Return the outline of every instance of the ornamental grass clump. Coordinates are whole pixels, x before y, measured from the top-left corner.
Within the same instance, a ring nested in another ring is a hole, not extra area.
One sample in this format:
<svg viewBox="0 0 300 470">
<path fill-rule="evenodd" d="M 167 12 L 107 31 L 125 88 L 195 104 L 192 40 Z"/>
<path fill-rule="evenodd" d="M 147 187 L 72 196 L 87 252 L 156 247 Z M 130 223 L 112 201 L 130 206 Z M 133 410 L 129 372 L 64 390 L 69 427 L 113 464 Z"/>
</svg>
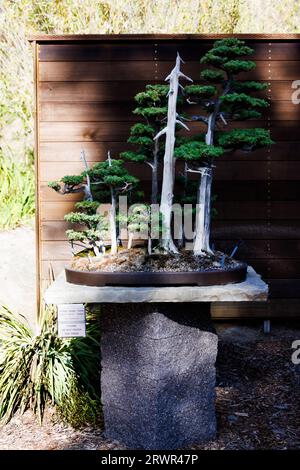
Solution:
<svg viewBox="0 0 300 470">
<path fill-rule="evenodd" d="M 87 338 L 62 339 L 57 336 L 56 311 L 55 307 L 48 307 L 43 311 L 40 326 L 40 332 L 36 335 L 28 325 L 24 317 L 14 314 L 3 306 L 0 312 L 0 420 L 6 424 L 19 409 L 21 414 L 30 409 L 37 414 L 41 423 L 47 402 L 57 406 L 61 415 L 66 403 L 68 403 L 68 413 L 64 413 L 66 420 L 74 421 L 74 415 L 78 415 L 76 423 L 87 424 L 80 420 L 80 409 L 76 409 L 76 398 L 81 392 L 85 400 L 85 405 L 91 408 L 90 414 L 85 409 L 85 416 L 95 416 L 100 409 L 99 400 L 99 372 L 100 368 L 99 333 L 98 322 L 91 317 L 87 320 Z"/>
<path fill-rule="evenodd" d="M 28 221 L 33 217 L 35 210 L 35 200 L 34 170 L 32 164 L 21 161 L 14 161 L 10 158 L 5 157 L 5 158 L 0 148 L 0 229 L 5 229 L 14 228 L 22 223 Z"/>
</svg>

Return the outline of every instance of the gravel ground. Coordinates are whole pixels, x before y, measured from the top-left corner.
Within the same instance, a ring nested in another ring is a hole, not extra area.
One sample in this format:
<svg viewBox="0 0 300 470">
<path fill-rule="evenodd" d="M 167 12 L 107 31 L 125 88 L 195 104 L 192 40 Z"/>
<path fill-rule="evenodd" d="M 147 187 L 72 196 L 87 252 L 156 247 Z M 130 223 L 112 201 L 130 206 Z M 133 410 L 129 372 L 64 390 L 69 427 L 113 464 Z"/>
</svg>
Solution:
<svg viewBox="0 0 300 470">
<path fill-rule="evenodd" d="M 218 333 L 220 338 L 217 371 L 218 382 L 217 393 L 218 438 L 204 445 L 194 445 L 192 449 L 232 449 L 236 450 L 271 449 L 300 449 L 300 366 L 293 365 L 291 361 L 291 344 L 293 340 L 300 339 L 300 328 L 291 329 L 281 326 L 274 326 L 270 336 L 263 336 L 257 327 L 229 327 L 218 326 Z M 45 417 L 44 423 L 41 428 L 31 412 L 27 412 L 22 416 L 16 415 L 11 422 L 0 429 L 0 449 L 50 449 L 57 450 L 80 449 L 125 449 L 120 444 L 106 440 L 103 436 L 101 429 L 95 430 L 88 428 L 76 431 L 58 421 L 54 409 L 49 409 Z"/>
</svg>

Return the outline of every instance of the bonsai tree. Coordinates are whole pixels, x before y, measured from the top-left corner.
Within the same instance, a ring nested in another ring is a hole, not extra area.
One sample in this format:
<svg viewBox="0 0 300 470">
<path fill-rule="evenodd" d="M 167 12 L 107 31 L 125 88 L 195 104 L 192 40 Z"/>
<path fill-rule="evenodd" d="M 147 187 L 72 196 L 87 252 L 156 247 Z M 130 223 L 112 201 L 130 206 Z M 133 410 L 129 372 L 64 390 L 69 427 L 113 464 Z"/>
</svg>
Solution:
<svg viewBox="0 0 300 470">
<path fill-rule="evenodd" d="M 135 96 L 135 100 L 138 105 L 132 113 L 142 117 L 144 122 L 135 124 L 131 129 L 130 135 L 128 142 L 135 146 L 135 150 L 125 151 L 119 155 L 123 160 L 147 164 L 151 169 L 151 179 L 152 183 L 151 194 L 151 203 L 155 205 L 158 201 L 158 168 L 159 162 L 162 156 L 162 150 L 159 143 L 159 139 L 153 140 L 154 136 L 164 127 L 164 120 L 167 114 L 167 101 L 168 85 L 155 84 L 157 85 L 146 85 L 145 91 L 139 93 Z"/>
<path fill-rule="evenodd" d="M 161 135 L 165 134 L 165 148 L 163 166 L 163 176 L 161 196 L 160 209 L 163 220 L 163 233 L 161 247 L 166 253 L 178 253 L 178 250 L 174 243 L 171 230 L 173 196 L 173 192 L 175 177 L 175 160 L 174 156 L 175 140 L 176 124 L 188 130 L 188 128 L 179 118 L 177 111 L 178 88 L 182 87 L 179 82 L 180 77 L 192 81 L 192 79 L 186 76 L 181 72 L 180 67 L 182 60 L 178 53 L 175 66 L 165 80 L 169 81 L 168 102 L 167 122 L 165 127 L 155 135 L 154 140 L 157 140 Z"/>
<path fill-rule="evenodd" d="M 268 106 L 268 101 L 253 96 L 252 93 L 265 89 L 267 85 L 254 81 L 237 81 L 238 74 L 249 71 L 255 68 L 255 63 L 250 60 L 246 60 L 242 57 L 252 54 L 253 50 L 235 37 L 216 41 L 212 49 L 203 56 L 200 62 L 211 66 L 201 72 L 201 77 L 205 84 L 185 86 L 185 93 L 190 104 L 199 104 L 205 114 L 191 116 L 193 121 L 199 121 L 207 127 L 204 135 L 180 146 L 175 150 L 175 157 L 183 159 L 187 165 L 186 172 L 191 173 L 197 173 L 199 178 L 194 246 L 194 254 L 212 253 L 209 241 L 210 234 L 211 204 L 211 190 L 214 162 L 226 152 L 239 149 L 249 152 L 256 149 L 273 143 L 267 130 L 261 128 L 224 130 L 224 126 L 230 121 L 242 120 L 260 117 L 262 109 Z"/>
<path fill-rule="evenodd" d="M 117 240 L 118 236 L 117 229 L 117 196 L 125 193 L 137 186 L 139 180 L 135 177 L 129 174 L 127 170 L 124 167 L 124 163 L 122 160 L 112 159 L 109 151 L 107 161 L 96 163 L 93 168 L 84 173 L 90 178 L 91 187 L 99 186 L 102 191 L 108 190 L 110 194 L 110 201 L 111 205 L 109 213 L 111 248 L 111 254 L 117 254 L 118 244 Z"/>
<path fill-rule="evenodd" d="M 103 253 L 105 253 L 104 241 L 103 240 L 107 233 L 107 224 L 104 216 L 97 213 L 97 211 L 99 204 L 97 201 L 89 201 L 85 200 L 76 203 L 75 206 L 78 211 L 69 213 L 63 218 L 70 223 L 83 226 L 83 230 L 67 230 L 66 235 L 71 243 L 72 251 L 75 244 L 76 245 L 88 249 L 93 249 L 96 256 L 100 256 Z"/>
<path fill-rule="evenodd" d="M 49 182 L 48 186 L 61 194 L 84 192 L 84 197 L 83 201 L 76 203 L 77 212 L 71 212 L 65 216 L 65 220 L 74 224 L 79 224 L 85 227 L 81 230 L 68 230 L 66 234 L 72 246 L 77 245 L 87 248 L 92 248 L 96 256 L 98 256 L 105 251 L 104 246 L 103 237 L 107 234 L 108 228 L 104 214 L 97 213 L 100 203 L 107 202 L 109 197 L 111 205 L 109 212 L 109 228 L 111 243 L 111 253 L 115 254 L 118 248 L 117 237 L 117 216 L 116 211 L 118 194 L 125 193 L 136 187 L 138 183 L 138 179 L 128 173 L 124 166 L 124 162 L 121 160 L 112 159 L 108 151 L 108 160 L 96 164 L 93 168 L 89 168 L 85 158 L 84 151 L 81 151 L 81 157 L 84 162 L 85 169 L 80 175 L 66 176 L 59 181 Z"/>
</svg>

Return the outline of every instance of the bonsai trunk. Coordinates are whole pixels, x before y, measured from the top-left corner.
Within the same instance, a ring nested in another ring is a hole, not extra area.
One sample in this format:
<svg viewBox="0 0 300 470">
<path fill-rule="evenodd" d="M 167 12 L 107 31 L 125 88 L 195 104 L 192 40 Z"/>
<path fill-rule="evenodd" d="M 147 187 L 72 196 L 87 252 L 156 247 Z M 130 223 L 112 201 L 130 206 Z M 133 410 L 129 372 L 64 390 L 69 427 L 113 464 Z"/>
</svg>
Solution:
<svg viewBox="0 0 300 470">
<path fill-rule="evenodd" d="M 163 174 L 162 190 L 161 195 L 160 211 L 163 219 L 163 235 L 161 245 L 166 252 L 179 253 L 172 239 L 171 227 L 172 215 L 173 192 L 175 168 L 174 150 L 175 142 L 175 132 L 177 117 L 176 108 L 178 92 L 180 68 L 180 59 L 178 55 L 176 62 L 176 65 L 167 79 L 171 80 L 170 81 L 168 103 L 167 125 L 165 129 L 158 134 L 155 138 L 156 140 L 164 132 L 166 135 Z"/>
<path fill-rule="evenodd" d="M 109 213 L 110 227 L 111 247 L 111 254 L 116 254 L 117 252 L 117 239 L 116 218 L 116 197 L 113 189 L 111 187 L 111 207 Z"/>
<path fill-rule="evenodd" d="M 88 201 L 93 201 L 93 198 L 91 190 L 90 178 L 88 173 L 89 169 L 89 167 L 87 163 L 84 150 L 81 150 L 81 160 L 83 161 L 87 175 L 86 173 L 86 179 L 87 183 L 84 185 L 83 186 L 84 195 L 84 199 Z"/>
<path fill-rule="evenodd" d="M 96 257 L 100 257 L 101 255 L 101 253 L 97 245 L 95 244 L 97 243 L 94 243 L 92 244 L 94 253 Z"/>
<path fill-rule="evenodd" d="M 212 253 L 209 243 L 210 235 L 211 204 L 211 196 L 212 174 L 212 168 L 206 167 L 202 171 L 201 179 L 199 186 L 197 206 L 196 219 L 196 225 L 194 243 L 194 249 L 193 251 L 195 255 L 200 255 L 205 252 Z"/>
<path fill-rule="evenodd" d="M 152 182 L 151 199 L 151 203 L 153 204 L 157 204 L 158 194 L 158 163 L 159 145 L 159 141 L 160 140 L 156 139 L 153 153 L 152 174 Z"/>
<path fill-rule="evenodd" d="M 127 247 L 129 249 L 133 248 L 132 247 L 132 244 L 134 236 L 133 232 L 129 232 Z"/>
</svg>

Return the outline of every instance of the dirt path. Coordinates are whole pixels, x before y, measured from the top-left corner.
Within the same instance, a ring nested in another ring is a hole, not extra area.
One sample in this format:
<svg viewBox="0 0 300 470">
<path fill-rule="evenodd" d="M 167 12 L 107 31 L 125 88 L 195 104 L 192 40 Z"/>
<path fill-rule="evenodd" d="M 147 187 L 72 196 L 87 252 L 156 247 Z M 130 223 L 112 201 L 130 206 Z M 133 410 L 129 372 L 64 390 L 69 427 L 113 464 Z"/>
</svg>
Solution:
<svg viewBox="0 0 300 470">
<path fill-rule="evenodd" d="M 300 339 L 300 329 L 279 327 L 273 328 L 271 337 L 262 336 L 257 327 L 246 327 L 220 328 L 219 333 L 220 340 L 217 367 L 218 384 L 217 389 L 217 402 L 218 434 L 217 439 L 204 445 L 193 446 L 194 449 L 231 449 L 235 450 L 272 449 L 300 449 L 300 367 L 291 362 L 291 345 L 293 340 Z M 41 428 L 36 419 L 29 411 L 23 417 L 17 416 L 7 425 L 0 429 L 0 449 L 50 449 L 57 450 L 80 449 L 125 449 L 120 444 L 105 439 L 101 430 L 85 429 L 77 432 L 55 420 L 54 410 L 49 410 Z"/>
<path fill-rule="evenodd" d="M 31 324 L 34 325 L 35 313 L 35 237 L 33 228 L 29 227 L 21 227 L 14 230 L 4 231 L 0 231 L 0 305 L 5 305 L 13 311 L 18 312 L 26 316 Z"/>
</svg>

